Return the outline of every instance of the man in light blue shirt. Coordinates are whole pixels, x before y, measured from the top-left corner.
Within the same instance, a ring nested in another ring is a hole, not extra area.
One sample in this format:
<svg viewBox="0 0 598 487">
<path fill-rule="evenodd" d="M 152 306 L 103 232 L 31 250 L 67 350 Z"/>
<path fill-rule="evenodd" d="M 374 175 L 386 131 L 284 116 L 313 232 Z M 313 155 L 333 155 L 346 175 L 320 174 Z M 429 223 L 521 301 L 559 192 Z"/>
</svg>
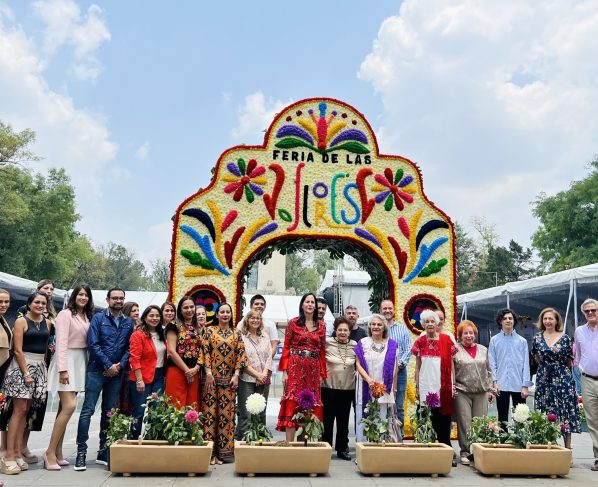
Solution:
<svg viewBox="0 0 598 487">
<path fill-rule="evenodd" d="M 494 387 L 497 392 L 497 402 L 498 418 L 506 430 L 506 424 L 508 420 L 510 400 L 514 408 L 517 404 L 525 403 L 528 395 L 528 387 L 533 384 L 530 380 L 529 353 L 527 341 L 514 330 L 518 320 L 516 313 L 510 309 L 506 308 L 498 311 L 496 321 L 501 328 L 500 332 L 491 338 L 488 350 L 488 356 L 494 382 Z"/>
<path fill-rule="evenodd" d="M 397 412 L 397 418 L 404 424 L 404 402 L 407 384 L 407 366 L 411 357 L 411 348 L 412 344 L 407 327 L 403 324 L 395 322 L 395 316 L 394 303 L 390 300 L 383 300 L 380 305 L 380 312 L 386 320 L 389 331 L 389 337 L 397 342 L 397 362 L 398 366 L 397 383 L 397 388 L 395 401 Z"/>
</svg>

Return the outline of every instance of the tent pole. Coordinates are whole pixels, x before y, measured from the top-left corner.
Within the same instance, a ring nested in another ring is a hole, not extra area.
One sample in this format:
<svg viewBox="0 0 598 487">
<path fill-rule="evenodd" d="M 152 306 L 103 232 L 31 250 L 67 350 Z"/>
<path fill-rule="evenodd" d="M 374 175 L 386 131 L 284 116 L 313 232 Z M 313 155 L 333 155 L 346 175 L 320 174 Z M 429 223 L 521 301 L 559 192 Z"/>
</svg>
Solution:
<svg viewBox="0 0 598 487">
<path fill-rule="evenodd" d="M 510 308 L 510 295 L 507 291 L 506 296 L 506 307 L 509 308 Z"/>
<path fill-rule="evenodd" d="M 578 311 L 577 290 L 577 282 L 575 279 L 573 282 L 574 307 L 574 311 L 575 329 L 578 325 Z"/>
<path fill-rule="evenodd" d="M 569 283 L 570 285 L 569 294 L 568 298 L 566 311 L 564 321 L 565 327 L 565 331 L 566 333 L 567 322 L 571 305 L 572 298 L 573 298 L 576 280 L 572 279 Z M 575 329 L 576 324 L 574 322 L 573 329 Z"/>
</svg>

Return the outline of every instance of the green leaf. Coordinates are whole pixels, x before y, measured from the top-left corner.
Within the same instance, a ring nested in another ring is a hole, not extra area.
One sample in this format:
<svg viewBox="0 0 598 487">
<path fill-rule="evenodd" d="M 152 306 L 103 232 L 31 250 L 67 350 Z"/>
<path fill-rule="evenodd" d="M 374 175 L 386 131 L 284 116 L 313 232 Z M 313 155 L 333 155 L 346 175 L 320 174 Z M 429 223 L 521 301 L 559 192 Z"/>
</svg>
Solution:
<svg viewBox="0 0 598 487">
<path fill-rule="evenodd" d="M 238 166 L 240 171 L 242 175 L 246 175 L 246 164 L 244 159 L 243 158 L 239 158 L 237 162 L 238 162 Z"/>
<path fill-rule="evenodd" d="M 275 147 L 283 149 L 288 149 L 300 147 L 305 147 L 319 152 L 318 149 L 306 142 L 300 139 L 292 137 L 287 137 L 282 139 L 275 144 Z"/>
<path fill-rule="evenodd" d="M 386 199 L 385 202 L 384 207 L 386 211 L 391 211 L 391 210 L 393 206 L 393 197 L 391 193 Z"/>
<path fill-rule="evenodd" d="M 356 141 L 350 141 L 343 144 L 325 150 L 325 152 L 331 152 L 341 150 L 345 150 L 352 153 L 363 154 L 367 154 L 371 151 L 361 143 Z"/>
<path fill-rule="evenodd" d="M 394 184 L 397 185 L 401 180 L 403 176 L 404 172 L 402 168 L 398 168 L 395 174 L 394 180 Z"/>
<path fill-rule="evenodd" d="M 244 188 L 246 198 L 249 203 L 253 203 L 253 202 L 255 199 L 255 197 L 251 189 L 246 185 Z"/>
</svg>

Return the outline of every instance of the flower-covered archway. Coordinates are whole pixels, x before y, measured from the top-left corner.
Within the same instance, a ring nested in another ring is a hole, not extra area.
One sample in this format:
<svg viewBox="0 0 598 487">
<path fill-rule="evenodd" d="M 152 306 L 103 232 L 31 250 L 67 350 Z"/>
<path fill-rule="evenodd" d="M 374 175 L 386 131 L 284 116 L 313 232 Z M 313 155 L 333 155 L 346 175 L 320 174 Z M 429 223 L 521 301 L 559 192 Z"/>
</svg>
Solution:
<svg viewBox="0 0 598 487">
<path fill-rule="evenodd" d="M 454 323 L 455 297 L 454 233 L 449 217 L 431 203 L 423 192 L 422 176 L 416 164 L 402 157 L 380 154 L 375 136 L 367 120 L 351 106 L 335 99 L 315 98 L 293 103 L 275 117 L 261 146 L 236 146 L 225 151 L 216 164 L 210 185 L 187 199 L 179 206 L 175 216 L 171 263 L 171 299 L 176 300 L 188 293 L 207 306 L 209 315 L 213 314 L 221 302 L 226 301 L 232 305 L 236 319 L 240 319 L 243 276 L 245 268 L 259 252 L 281 240 L 308 239 L 315 241 L 340 241 L 357 246 L 381 264 L 388 279 L 388 297 L 394 301 L 398 320 L 406 323 L 414 334 L 420 331 L 419 312 L 427 307 L 444 309 L 448 323 Z"/>
</svg>

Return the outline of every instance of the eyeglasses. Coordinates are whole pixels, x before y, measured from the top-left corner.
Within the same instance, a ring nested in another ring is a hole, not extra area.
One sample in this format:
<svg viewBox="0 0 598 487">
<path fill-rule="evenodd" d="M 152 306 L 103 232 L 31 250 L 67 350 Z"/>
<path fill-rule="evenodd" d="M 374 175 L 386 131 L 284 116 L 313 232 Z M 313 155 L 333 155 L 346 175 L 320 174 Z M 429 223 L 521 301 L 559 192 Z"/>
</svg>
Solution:
<svg viewBox="0 0 598 487">
<path fill-rule="evenodd" d="M 596 309 L 587 309 L 583 311 L 585 315 L 590 314 L 595 314 L 598 310 Z"/>
</svg>

